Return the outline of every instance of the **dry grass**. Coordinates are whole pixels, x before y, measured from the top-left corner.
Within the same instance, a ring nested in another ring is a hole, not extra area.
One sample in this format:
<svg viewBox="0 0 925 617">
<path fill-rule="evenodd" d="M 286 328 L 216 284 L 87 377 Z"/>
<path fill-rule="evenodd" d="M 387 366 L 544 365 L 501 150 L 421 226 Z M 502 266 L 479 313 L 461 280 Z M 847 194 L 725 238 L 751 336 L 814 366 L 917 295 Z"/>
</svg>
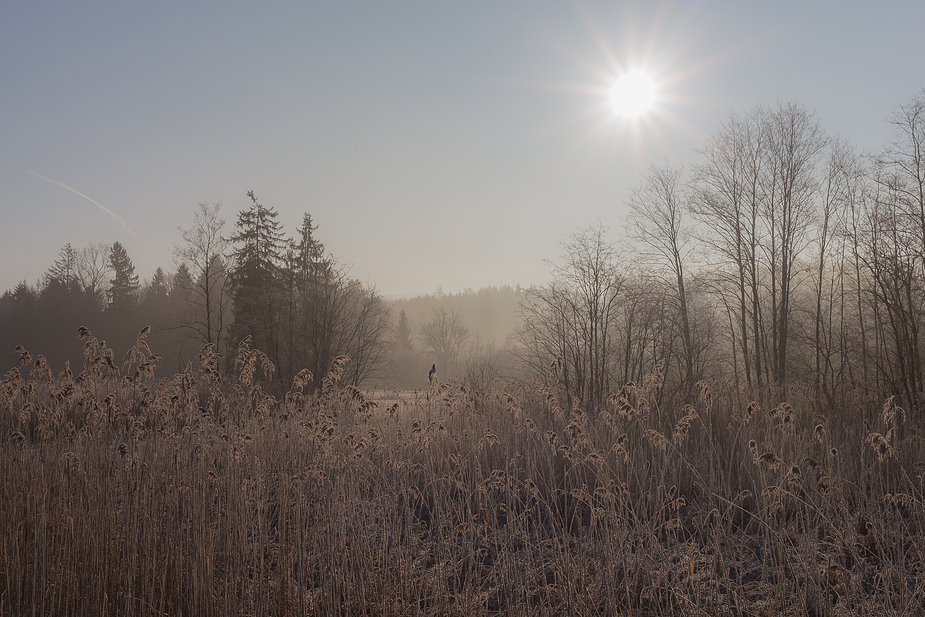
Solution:
<svg viewBox="0 0 925 617">
<path fill-rule="evenodd" d="M 21 349 L 21 362 L 5 375 L 0 396 L 2 482 L 0 486 L 0 612 L 15 615 L 799 615 L 913 615 L 925 612 L 923 446 L 919 434 L 890 399 L 876 418 L 856 408 L 811 418 L 800 401 L 759 400 L 739 408 L 733 396 L 701 386 L 698 401 L 674 410 L 657 405 L 659 379 L 623 388 L 604 411 L 563 410 L 561 392 L 522 384 L 499 384 L 477 407 L 462 384 L 446 384 L 415 396 L 395 395 L 380 407 L 358 390 L 337 383 L 344 359 L 338 359 L 317 396 L 302 394 L 310 376 L 303 373 L 280 401 L 260 386 L 273 370 L 263 355 L 242 346 L 233 379 L 221 380 L 215 355 L 204 349 L 199 366 L 157 383 L 144 337 L 121 363 L 85 331 L 85 371 L 55 375 Z"/>
</svg>

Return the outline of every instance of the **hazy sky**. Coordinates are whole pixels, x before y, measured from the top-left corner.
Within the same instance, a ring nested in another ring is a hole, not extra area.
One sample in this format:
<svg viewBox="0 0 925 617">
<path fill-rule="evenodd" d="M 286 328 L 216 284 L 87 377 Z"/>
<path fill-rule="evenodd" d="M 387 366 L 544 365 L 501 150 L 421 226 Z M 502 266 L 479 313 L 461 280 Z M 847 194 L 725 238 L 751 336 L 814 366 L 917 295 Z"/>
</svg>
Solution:
<svg viewBox="0 0 925 617">
<path fill-rule="evenodd" d="M 171 245 L 199 202 L 221 202 L 230 229 L 250 190 L 278 212 L 288 234 L 310 212 L 329 251 L 387 296 L 508 284 L 532 285 L 549 279 L 544 259 L 556 257 L 567 234 L 600 220 L 616 232 L 622 222 L 628 192 L 652 163 L 687 163 L 729 113 L 790 100 L 803 103 L 831 134 L 842 134 L 864 151 L 882 147 L 891 136 L 886 118 L 925 86 L 925 2 L 649 0 L 637 2 L 435 1 L 317 2 L 129 2 L 2 0 L 0 15 L 0 291 L 39 279 L 65 243 L 122 242 L 144 279 L 159 266 L 172 271 Z M 618 75 L 634 66 L 649 70 L 661 91 L 654 109 L 634 123 L 614 116 L 607 93 Z"/>
</svg>

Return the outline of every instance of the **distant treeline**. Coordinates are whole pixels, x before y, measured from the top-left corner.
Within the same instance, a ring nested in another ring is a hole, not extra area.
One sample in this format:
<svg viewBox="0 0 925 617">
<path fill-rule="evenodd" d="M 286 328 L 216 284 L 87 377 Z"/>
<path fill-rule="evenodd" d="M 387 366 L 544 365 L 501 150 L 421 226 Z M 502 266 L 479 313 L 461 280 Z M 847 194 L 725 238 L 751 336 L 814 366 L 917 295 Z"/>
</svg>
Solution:
<svg viewBox="0 0 925 617">
<path fill-rule="evenodd" d="M 470 290 L 457 294 L 437 293 L 388 303 L 371 287 L 350 278 L 314 237 L 315 228 L 307 214 L 296 240 L 285 238 L 274 224 L 275 210 L 265 208 L 252 196 L 252 207 L 240 213 L 236 234 L 229 239 L 220 204 L 199 204 L 191 228 L 181 230 L 172 272 L 158 267 L 151 278 L 141 281 L 123 245 L 98 243 L 80 248 L 65 244 L 40 281 L 32 285 L 23 281 L 0 297 L 0 350 L 8 350 L 10 365 L 15 359 L 14 348 L 21 345 L 59 371 L 67 365 L 80 370 L 84 355 L 77 329 L 85 326 L 111 349 L 116 360 L 132 347 L 141 328 L 151 326 L 146 342 L 159 357 L 159 373 L 170 374 L 196 364 L 202 347 L 210 344 L 223 358 L 247 336 L 251 347 L 267 354 L 278 372 L 273 379 L 281 388 L 305 367 L 321 379 L 333 359 L 341 354 L 351 358 L 344 371 L 348 381 L 379 387 L 417 387 L 426 383 L 429 366 L 439 364 L 438 377 L 458 376 L 473 351 L 508 345 L 515 330 L 515 315 L 521 291 L 510 287 Z M 452 333 L 435 333 L 434 324 L 451 315 L 457 326 Z"/>
<path fill-rule="evenodd" d="M 435 293 L 396 301 L 392 310 L 395 327 L 392 382 L 399 387 L 412 388 L 428 384 L 427 369 L 436 362 L 438 377 L 474 380 L 476 374 L 483 375 L 482 380 L 510 376 L 516 373 L 510 351 L 515 342 L 519 321 L 519 307 L 524 292 L 520 287 L 503 286 L 482 288 L 478 292 L 470 289 L 454 294 L 447 294 L 438 289 Z"/>
<path fill-rule="evenodd" d="M 925 89 L 890 117 L 895 138 L 876 152 L 858 153 L 846 140 L 827 134 L 814 114 L 793 102 L 731 115 L 706 141 L 693 164 L 653 166 L 625 201 L 630 212 L 616 241 L 601 223 L 568 236 L 546 284 L 525 289 L 507 287 L 423 296 L 388 304 L 374 288 L 356 281 L 324 251 L 308 213 L 294 237 L 284 235 L 274 210 L 259 203 L 253 193 L 229 236 L 218 204 L 198 206 L 192 227 L 181 231 L 171 275 L 160 269 L 142 285 L 122 245 L 66 246 L 36 286 L 22 283 L 0 297 L 0 349 L 23 345 L 56 366 L 80 361 L 76 328 L 86 325 L 121 354 L 144 324 L 153 326 L 149 344 L 162 356 L 161 370 L 179 370 L 207 344 L 227 360 L 242 340 L 264 353 L 276 371 L 266 379 L 282 389 L 305 367 L 313 373 L 316 387 L 336 356 L 350 356 L 343 381 L 370 386 L 422 387 L 433 364 L 438 382 L 457 377 L 474 390 L 489 391 L 492 380 L 517 376 L 564 388 L 568 405 L 595 409 L 626 396 L 625 384 L 658 379 L 663 403 L 691 401 L 705 380 L 733 388 L 745 401 L 762 393 L 806 395 L 820 415 L 863 401 L 875 406 L 888 397 L 920 418 L 925 414 Z"/>
</svg>

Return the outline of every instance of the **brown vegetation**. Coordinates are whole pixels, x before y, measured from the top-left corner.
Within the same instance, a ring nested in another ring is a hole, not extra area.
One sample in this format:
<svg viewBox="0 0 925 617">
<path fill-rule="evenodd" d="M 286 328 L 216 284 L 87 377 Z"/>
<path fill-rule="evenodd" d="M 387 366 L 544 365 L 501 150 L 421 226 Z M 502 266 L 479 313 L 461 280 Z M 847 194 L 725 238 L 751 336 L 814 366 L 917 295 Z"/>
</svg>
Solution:
<svg viewBox="0 0 925 617">
<path fill-rule="evenodd" d="M 274 370 L 265 355 L 242 345 L 231 379 L 218 375 L 219 361 L 209 346 L 202 351 L 200 365 L 158 382 L 152 372 L 157 361 L 142 336 L 122 362 L 85 330 L 85 369 L 76 377 L 67 369 L 57 376 L 22 348 L 18 364 L 5 374 L 0 395 L 2 494 L 0 498 L 0 613 L 19 615 L 562 615 L 847 615 L 920 614 L 925 608 L 923 446 L 917 427 L 904 426 L 904 412 L 890 399 L 874 417 L 863 400 L 822 418 L 809 416 L 810 398 L 794 394 L 785 403 L 760 390 L 743 406 L 737 396 L 698 383 L 692 403 L 674 410 L 659 406 L 659 377 L 626 386 L 598 411 L 568 409 L 561 384 L 496 383 L 478 402 L 463 384 L 449 383 L 381 408 L 361 391 L 337 380 L 348 359 L 340 357 L 325 377 L 300 372 L 287 395 L 274 399 L 261 386 Z M 309 397 L 308 379 L 323 383 Z"/>
</svg>

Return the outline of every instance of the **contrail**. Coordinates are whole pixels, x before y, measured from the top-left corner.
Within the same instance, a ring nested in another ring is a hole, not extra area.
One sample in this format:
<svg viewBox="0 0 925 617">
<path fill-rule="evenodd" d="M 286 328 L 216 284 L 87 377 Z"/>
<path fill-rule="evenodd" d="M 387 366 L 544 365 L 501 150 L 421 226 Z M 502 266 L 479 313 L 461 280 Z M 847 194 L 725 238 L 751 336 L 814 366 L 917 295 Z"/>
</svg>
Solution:
<svg viewBox="0 0 925 617">
<path fill-rule="evenodd" d="M 27 170 L 31 173 L 39 178 L 60 186 L 78 195 L 91 202 L 115 221 L 117 222 L 122 230 L 130 235 L 134 235 L 128 226 L 125 220 L 112 211 L 86 195 L 61 182 L 52 179 L 44 176 L 32 170 Z"/>
</svg>

